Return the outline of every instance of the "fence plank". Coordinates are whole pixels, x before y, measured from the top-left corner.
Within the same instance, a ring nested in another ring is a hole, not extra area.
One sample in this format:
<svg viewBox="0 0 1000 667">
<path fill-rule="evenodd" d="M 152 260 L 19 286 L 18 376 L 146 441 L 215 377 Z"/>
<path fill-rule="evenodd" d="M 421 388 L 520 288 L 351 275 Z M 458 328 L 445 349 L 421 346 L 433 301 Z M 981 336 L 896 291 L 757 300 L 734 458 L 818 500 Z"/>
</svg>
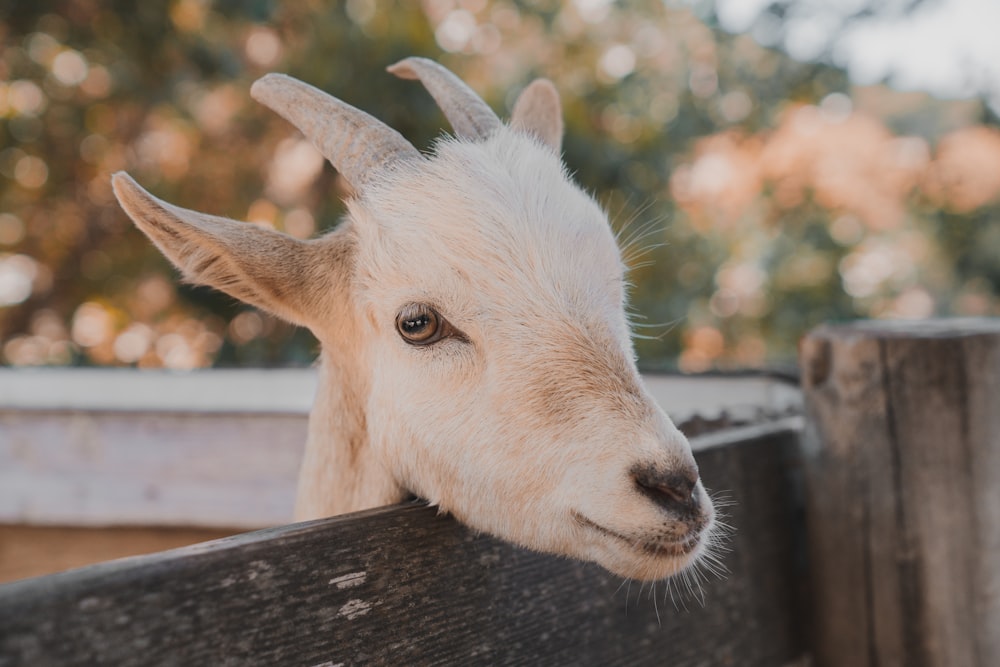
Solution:
<svg viewBox="0 0 1000 667">
<path fill-rule="evenodd" d="M 799 531 L 793 471 L 798 434 L 782 427 L 727 446 L 718 443 L 697 453 L 703 476 L 709 487 L 725 487 L 736 504 L 728 510 L 737 532 L 725 561 L 732 574 L 704 585 L 705 606 L 689 598 L 686 609 L 675 609 L 662 584 L 654 589 L 626 583 L 594 566 L 532 553 L 472 532 L 425 506 L 407 505 L 250 533 L 190 547 L 0 586 L 0 665 L 182 665 L 522 664 L 735 665 L 747 667 L 784 665 L 803 654 L 797 599 L 802 564 L 795 547 Z"/>
<path fill-rule="evenodd" d="M 870 667 L 886 665 L 969 667 L 1000 665 L 1000 431 L 1000 320 L 946 320 L 908 323 L 869 322 L 822 327 L 808 335 L 801 349 L 809 421 L 805 436 L 810 557 L 815 591 L 817 660 L 820 665 Z"/>
</svg>

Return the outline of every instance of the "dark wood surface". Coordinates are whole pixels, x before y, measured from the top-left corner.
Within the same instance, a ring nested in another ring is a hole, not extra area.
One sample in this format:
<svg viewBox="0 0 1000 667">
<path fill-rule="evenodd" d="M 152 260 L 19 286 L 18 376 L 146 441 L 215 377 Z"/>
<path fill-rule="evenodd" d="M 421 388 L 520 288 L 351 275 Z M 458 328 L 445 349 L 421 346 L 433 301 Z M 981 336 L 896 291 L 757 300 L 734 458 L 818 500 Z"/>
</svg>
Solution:
<svg viewBox="0 0 1000 667">
<path fill-rule="evenodd" d="M 705 483 L 734 501 L 727 511 L 736 532 L 725 560 L 731 574 L 704 584 L 704 604 L 689 596 L 675 607 L 661 582 L 655 589 L 627 583 L 593 565 L 532 553 L 472 532 L 424 505 L 405 505 L 240 535 L 182 549 L 128 559 L 0 586 L 0 667 L 60 665 L 478 665 L 694 665 L 783 666 L 803 655 L 799 589 L 803 566 L 795 481 L 796 431 L 786 428 L 697 453 Z"/>
<path fill-rule="evenodd" d="M 804 436 L 810 556 L 815 605 L 815 647 L 818 666 L 993 667 L 1000 664 L 1000 324 L 1000 320 L 947 320 L 926 322 L 864 323 L 823 327 L 808 335 L 801 350 L 808 421 Z"/>
</svg>

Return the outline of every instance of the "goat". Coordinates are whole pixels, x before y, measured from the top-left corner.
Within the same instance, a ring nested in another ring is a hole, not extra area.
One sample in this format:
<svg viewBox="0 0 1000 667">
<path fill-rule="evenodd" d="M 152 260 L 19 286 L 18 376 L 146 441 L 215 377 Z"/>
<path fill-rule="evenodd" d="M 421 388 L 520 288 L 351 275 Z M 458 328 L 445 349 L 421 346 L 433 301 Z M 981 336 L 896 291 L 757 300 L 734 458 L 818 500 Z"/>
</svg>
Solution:
<svg viewBox="0 0 1000 667">
<path fill-rule="evenodd" d="M 605 212 L 569 178 L 560 156 L 563 130 L 559 95 L 551 82 L 539 78 L 521 93 L 507 125 L 456 75 L 431 60 L 410 57 L 388 69 L 400 78 L 420 80 L 449 119 L 456 136 L 440 139 L 431 154 L 422 154 L 396 131 L 362 111 L 288 76 L 270 73 L 252 84 L 251 95 L 300 129 L 353 187 L 344 220 L 331 232 L 306 242 L 272 230 L 180 208 L 155 198 L 122 171 L 112 177 L 117 200 L 134 222 L 191 282 L 212 287 L 311 330 L 320 341 L 319 382 L 298 489 L 296 520 L 317 518 L 399 502 L 412 492 L 473 528 L 529 548 L 595 562 L 620 576 L 653 581 L 679 572 L 705 554 L 715 522 L 714 508 L 701 482 L 690 445 L 644 387 L 637 370 L 626 310 L 625 266 Z"/>
</svg>

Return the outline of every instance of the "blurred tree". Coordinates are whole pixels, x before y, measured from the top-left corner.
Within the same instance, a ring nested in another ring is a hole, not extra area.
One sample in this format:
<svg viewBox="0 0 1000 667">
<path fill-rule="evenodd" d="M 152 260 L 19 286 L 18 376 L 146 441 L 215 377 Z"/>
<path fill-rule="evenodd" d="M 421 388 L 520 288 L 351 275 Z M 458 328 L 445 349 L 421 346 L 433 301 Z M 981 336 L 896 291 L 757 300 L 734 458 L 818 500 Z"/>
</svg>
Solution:
<svg viewBox="0 0 1000 667">
<path fill-rule="evenodd" d="M 715 366 L 754 366 L 791 359 L 800 333 L 820 321 L 841 318 L 1000 313 L 1000 208 L 1000 132 L 984 124 L 981 103 L 942 103 L 892 93 L 881 87 L 851 88 L 843 72 L 827 65 L 801 62 L 710 26 L 685 7 L 671 7 L 657 0 L 555 2 L 544 0 L 321 1 L 205 0 L 135 3 L 94 0 L 0 4 L 0 359 L 9 364 L 132 364 L 146 366 L 310 364 L 316 349 L 311 336 L 208 290 L 178 285 L 173 271 L 116 206 L 110 193 L 109 174 L 126 168 L 155 193 L 181 205 L 266 225 L 303 237 L 336 225 L 344 192 L 333 171 L 284 121 L 249 100 L 249 84 L 266 71 L 286 71 L 377 115 L 425 149 L 445 123 L 428 94 L 383 72 L 386 65 L 410 54 L 441 59 L 502 112 L 533 76 L 549 76 L 563 92 L 567 124 L 564 158 L 581 183 L 609 208 L 632 261 L 633 301 L 642 363 L 698 370 Z"/>
</svg>

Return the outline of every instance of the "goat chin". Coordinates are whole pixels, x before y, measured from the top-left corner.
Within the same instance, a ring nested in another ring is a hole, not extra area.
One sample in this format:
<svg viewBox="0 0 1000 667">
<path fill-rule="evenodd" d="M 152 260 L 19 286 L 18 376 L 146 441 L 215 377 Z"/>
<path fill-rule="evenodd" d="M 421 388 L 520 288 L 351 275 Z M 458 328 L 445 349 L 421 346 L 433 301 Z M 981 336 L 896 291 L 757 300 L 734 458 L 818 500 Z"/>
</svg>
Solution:
<svg viewBox="0 0 1000 667">
<path fill-rule="evenodd" d="M 643 581 L 655 581 L 672 577 L 697 563 L 710 553 L 714 542 L 715 522 L 710 519 L 704 528 L 682 540 L 664 541 L 655 535 L 638 535 L 630 538 L 620 535 L 610 535 L 581 559 L 596 562 L 609 571 L 625 578 Z"/>
<path fill-rule="evenodd" d="M 456 131 L 425 154 L 373 117 L 306 84 L 282 75 L 268 75 L 253 85 L 252 95 L 298 127 L 352 186 L 347 216 L 334 231 L 306 242 L 278 232 L 180 208 L 154 198 L 123 172 L 113 176 L 114 193 L 129 216 L 190 282 L 210 286 L 312 330 L 321 343 L 320 384 L 311 418 L 295 514 L 303 520 L 398 502 L 411 491 L 429 499 L 473 527 L 530 548 L 590 560 L 631 579 L 658 579 L 673 575 L 702 557 L 711 541 L 714 514 L 687 441 L 645 391 L 637 371 L 626 312 L 625 265 L 605 213 L 569 176 L 560 158 L 562 126 L 560 101 L 554 85 L 541 79 L 524 88 L 508 124 L 450 72 L 429 60 L 410 58 L 390 68 L 395 75 L 424 82 Z"/>
</svg>

